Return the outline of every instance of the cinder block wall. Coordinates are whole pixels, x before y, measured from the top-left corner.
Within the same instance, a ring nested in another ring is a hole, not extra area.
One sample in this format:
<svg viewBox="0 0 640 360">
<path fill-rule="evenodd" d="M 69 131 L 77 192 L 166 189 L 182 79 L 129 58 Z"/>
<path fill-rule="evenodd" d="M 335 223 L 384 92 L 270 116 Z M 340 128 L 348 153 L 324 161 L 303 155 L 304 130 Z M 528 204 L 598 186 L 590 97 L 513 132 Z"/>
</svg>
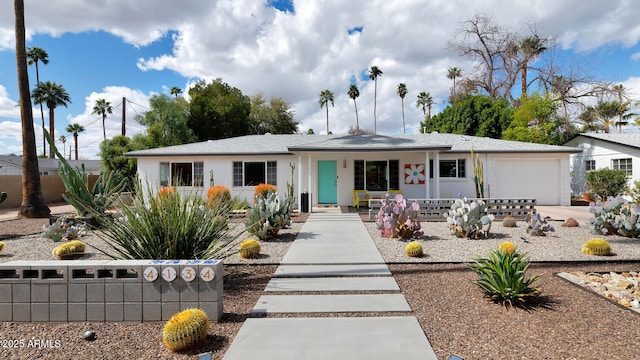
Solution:
<svg viewBox="0 0 640 360">
<path fill-rule="evenodd" d="M 220 260 L 63 260 L 59 261 L 15 261 L 0 264 L 0 321 L 27 322 L 114 322 L 131 321 L 135 322 L 166 321 L 175 313 L 190 308 L 200 308 L 206 313 L 211 321 L 219 321 L 223 313 L 223 266 Z"/>
</svg>

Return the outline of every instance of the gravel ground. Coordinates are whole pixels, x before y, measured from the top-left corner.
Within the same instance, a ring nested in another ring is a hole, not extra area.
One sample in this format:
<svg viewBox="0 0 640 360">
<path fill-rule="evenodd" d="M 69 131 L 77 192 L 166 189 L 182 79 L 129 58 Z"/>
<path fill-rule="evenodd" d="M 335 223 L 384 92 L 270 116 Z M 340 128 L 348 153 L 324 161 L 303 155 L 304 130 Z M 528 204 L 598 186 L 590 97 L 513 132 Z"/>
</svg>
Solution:
<svg viewBox="0 0 640 360">
<path fill-rule="evenodd" d="M 524 233 L 524 222 L 514 229 L 504 228 L 497 222 L 492 230 L 496 238 L 485 240 L 456 239 L 449 234 L 445 223 L 425 223 L 426 236 L 421 241 L 427 255 L 419 259 L 410 259 L 404 255 L 405 241 L 377 237 L 374 223 L 366 222 L 366 226 L 390 268 L 439 358 L 445 359 L 454 352 L 466 359 L 552 359 L 639 358 L 637 350 L 640 346 L 640 315 L 556 277 L 555 273 L 565 271 L 623 271 L 640 270 L 640 245 L 637 240 L 607 236 L 616 256 L 600 258 L 580 254 L 580 246 L 592 236 L 586 228 L 561 228 L 547 237 L 525 236 L 529 243 L 524 243 L 520 238 Z M 1 357 L 9 359 L 49 359 L 82 358 L 105 359 L 178 359 L 197 358 L 195 354 L 212 351 L 215 359 L 221 359 L 260 295 L 276 268 L 275 264 L 281 260 L 303 224 L 295 221 L 290 229 L 282 231 L 279 239 L 261 242 L 264 257 L 251 261 L 233 257 L 227 259 L 225 268 L 224 315 L 221 323 L 211 323 L 208 342 L 193 353 L 173 354 L 164 348 L 161 341 L 162 323 L 66 323 L 60 324 L 0 323 Z M 471 282 L 476 276 L 461 263 L 439 263 L 467 261 L 508 240 L 514 242 L 521 251 L 528 251 L 533 260 L 555 260 L 572 261 L 561 263 L 533 263 L 529 273 L 542 275 L 535 285 L 543 289 L 544 301 L 532 310 L 508 309 L 482 299 L 482 292 Z M 7 243 L 0 262 L 29 259 L 49 260 L 55 243 L 39 237 L 41 226 L 49 220 L 22 219 L 0 222 L 0 237 Z M 82 341 L 82 333 L 88 329 L 95 330 L 98 336 L 94 342 Z M 53 347 L 28 347 L 29 340 L 50 340 Z M 7 340 L 23 340 L 24 348 L 7 348 Z M 100 238 L 82 237 L 83 241 L 100 246 Z M 103 256 L 94 252 L 87 258 L 97 258 Z M 118 351 L 114 352 L 113 341 L 117 341 Z M 624 259 L 631 260 L 617 263 L 611 262 Z"/>
</svg>

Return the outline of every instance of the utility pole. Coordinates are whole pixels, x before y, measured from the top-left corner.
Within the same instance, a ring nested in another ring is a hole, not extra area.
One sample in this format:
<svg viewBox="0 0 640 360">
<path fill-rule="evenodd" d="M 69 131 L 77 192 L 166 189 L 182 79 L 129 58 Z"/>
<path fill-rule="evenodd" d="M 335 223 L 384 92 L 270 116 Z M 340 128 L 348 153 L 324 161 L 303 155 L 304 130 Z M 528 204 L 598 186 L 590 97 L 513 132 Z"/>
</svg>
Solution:
<svg viewBox="0 0 640 360">
<path fill-rule="evenodd" d="M 126 97 L 123 97 L 122 104 L 122 123 L 121 134 L 122 136 L 126 136 Z"/>
</svg>

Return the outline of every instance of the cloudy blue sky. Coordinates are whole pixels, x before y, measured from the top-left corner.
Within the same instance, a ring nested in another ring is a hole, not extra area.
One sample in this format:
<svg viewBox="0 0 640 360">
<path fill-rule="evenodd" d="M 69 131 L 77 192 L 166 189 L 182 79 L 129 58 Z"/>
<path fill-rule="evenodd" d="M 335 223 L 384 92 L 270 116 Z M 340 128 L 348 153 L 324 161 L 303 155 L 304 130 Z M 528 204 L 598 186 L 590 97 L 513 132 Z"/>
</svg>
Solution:
<svg viewBox="0 0 640 360">
<path fill-rule="evenodd" d="M 291 103 L 302 133 L 311 128 L 320 133 L 325 131 L 325 111 L 318 106 L 318 94 L 325 88 L 335 93 L 335 107 L 329 109 L 330 129 L 334 134 L 345 133 L 355 122 L 353 103 L 345 93 L 354 80 L 362 93 L 357 100 L 361 127 L 373 129 L 373 83 L 361 75 L 374 64 L 384 72 L 378 83 L 378 133 L 402 133 L 400 98 L 396 95 L 397 83 L 406 82 L 409 92 L 405 100 L 407 132 L 417 133 L 422 114 L 414 105 L 419 91 L 430 91 L 435 101 L 434 114 L 444 108 L 452 83 L 446 76 L 447 67 L 456 66 L 467 72 L 473 70 L 473 63 L 450 50 L 448 44 L 464 21 L 481 12 L 493 17 L 498 24 L 517 30 L 534 23 L 540 36 L 557 36 L 558 48 L 556 55 L 564 64 L 577 63 L 597 79 L 624 84 L 635 98 L 640 98 L 640 27 L 636 2 L 627 0 L 586 2 L 575 0 L 500 1 L 496 0 L 467 1 L 457 0 L 348 1 L 152 0 L 68 0 L 44 1 L 25 0 L 27 45 L 41 47 L 48 52 L 50 63 L 40 69 L 41 80 L 54 81 L 65 86 L 73 103 L 56 109 L 56 136 L 62 135 L 68 123 L 81 123 L 87 130 L 79 138 L 80 157 L 96 159 L 103 132 L 100 117 L 90 114 L 96 99 L 105 98 L 116 108 L 107 121 L 107 138 L 120 134 L 122 97 L 127 97 L 127 136 L 144 130 L 132 119 L 148 107 L 148 98 L 155 93 L 168 93 L 172 85 L 186 89 L 197 80 L 219 78 L 249 95 L 261 92 L 267 96 L 282 96 Z M 0 9 L 0 154 L 21 153 L 17 82 L 15 67 L 13 1 L 1 1 Z M 39 109 L 34 111 L 39 154 L 41 147 Z M 30 81 L 35 84 L 35 69 L 30 67 Z"/>
</svg>

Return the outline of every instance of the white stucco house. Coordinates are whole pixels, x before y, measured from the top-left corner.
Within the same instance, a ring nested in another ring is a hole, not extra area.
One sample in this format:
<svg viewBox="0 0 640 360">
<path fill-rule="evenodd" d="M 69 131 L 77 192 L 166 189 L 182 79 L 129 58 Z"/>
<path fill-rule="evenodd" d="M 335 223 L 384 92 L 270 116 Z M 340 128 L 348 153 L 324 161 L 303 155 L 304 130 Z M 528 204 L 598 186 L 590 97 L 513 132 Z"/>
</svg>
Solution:
<svg viewBox="0 0 640 360">
<path fill-rule="evenodd" d="M 590 170 L 596 170 L 604 168 L 616 169 L 625 171 L 628 177 L 628 185 L 633 186 L 635 180 L 640 180 L 640 133 L 585 133 L 579 135 L 565 143 L 565 146 L 576 147 L 583 151 L 571 155 L 571 166 L 572 176 L 571 187 L 573 194 L 577 196 L 585 191 L 585 173 Z"/>
<path fill-rule="evenodd" d="M 126 155 L 137 159 L 139 177 L 143 183 L 157 188 L 178 183 L 178 191 L 202 191 L 204 197 L 211 184 L 229 186 L 233 196 L 244 198 L 251 203 L 255 186 L 260 183 L 276 184 L 280 193 L 286 193 L 286 183 L 293 183 L 296 195 L 309 192 L 312 205 L 352 205 L 352 190 L 364 190 L 375 195 L 382 195 L 390 190 L 400 190 L 409 198 L 421 199 L 434 198 L 475 197 L 471 157 L 471 150 L 480 155 L 484 168 L 485 197 L 500 198 L 536 198 L 539 205 L 570 205 L 570 155 L 581 151 L 571 147 L 518 142 L 451 134 L 432 133 L 405 135 L 253 135 L 130 152 Z"/>
<path fill-rule="evenodd" d="M 0 155 L 0 176 L 5 175 L 22 175 L 22 163 L 23 159 L 22 156 L 6 155 Z M 73 166 L 79 167 L 84 165 L 87 174 L 96 175 L 100 174 L 102 168 L 100 160 L 66 160 Z M 42 158 L 38 158 L 39 170 L 41 175 L 54 175 L 58 173 L 59 159 Z"/>
</svg>

